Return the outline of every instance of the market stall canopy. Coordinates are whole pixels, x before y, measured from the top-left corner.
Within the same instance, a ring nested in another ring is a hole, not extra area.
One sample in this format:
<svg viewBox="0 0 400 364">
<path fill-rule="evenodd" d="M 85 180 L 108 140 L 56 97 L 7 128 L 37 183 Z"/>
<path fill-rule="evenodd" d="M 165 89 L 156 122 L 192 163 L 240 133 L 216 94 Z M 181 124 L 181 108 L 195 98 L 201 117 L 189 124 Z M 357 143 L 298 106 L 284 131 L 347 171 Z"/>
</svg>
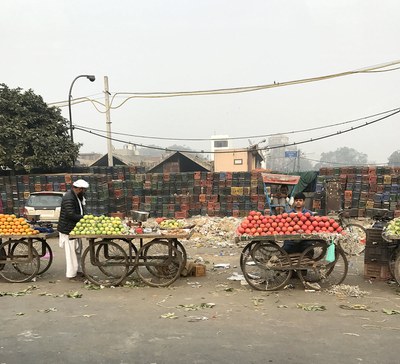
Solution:
<svg viewBox="0 0 400 364">
<path fill-rule="evenodd" d="M 263 180 L 264 183 L 274 184 L 289 185 L 296 185 L 299 181 L 300 180 L 300 176 L 287 175 L 281 174 L 265 173 L 261 173 Z"/>
</svg>

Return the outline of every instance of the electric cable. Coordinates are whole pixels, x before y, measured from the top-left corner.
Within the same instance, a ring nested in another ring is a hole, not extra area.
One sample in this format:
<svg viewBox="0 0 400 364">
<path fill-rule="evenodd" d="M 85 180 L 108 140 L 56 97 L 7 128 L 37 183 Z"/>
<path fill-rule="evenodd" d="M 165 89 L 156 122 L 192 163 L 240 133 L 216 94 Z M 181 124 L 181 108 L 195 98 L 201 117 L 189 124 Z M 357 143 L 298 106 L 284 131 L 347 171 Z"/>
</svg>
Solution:
<svg viewBox="0 0 400 364">
<path fill-rule="evenodd" d="M 400 113 L 400 109 L 390 114 L 377 119 L 351 128 L 317 137 L 302 141 L 284 144 L 273 146 L 268 146 L 260 148 L 251 148 L 252 151 L 259 151 L 275 149 L 282 148 L 304 144 L 321 140 L 347 133 L 376 123 L 386 119 Z M 251 150 L 247 148 L 237 149 L 239 148 L 232 149 L 228 151 L 185 151 L 168 148 L 157 147 L 145 145 L 139 143 L 135 143 L 128 141 L 105 136 L 76 126 L 73 128 L 84 132 L 114 141 L 150 149 L 162 150 L 174 152 L 183 152 L 193 154 L 210 154 L 231 153 L 236 151 Z"/>
<path fill-rule="evenodd" d="M 387 69 L 386 68 L 400 64 L 400 60 L 397 60 L 373 66 L 369 66 L 361 69 L 336 73 L 327 75 L 282 82 L 275 82 L 271 84 L 226 88 L 204 90 L 184 91 L 162 92 L 158 91 L 154 92 L 118 92 L 113 94 L 110 102 L 109 109 L 116 109 L 121 107 L 128 101 L 134 98 L 164 98 L 188 96 L 196 96 L 215 95 L 241 93 L 252 92 L 272 88 L 294 85 L 319 81 L 356 74 L 382 72 L 389 72 L 399 69 L 400 67 L 394 67 Z M 116 106 L 112 106 L 115 98 L 120 95 L 133 95 L 128 97 L 122 102 Z M 83 102 L 91 102 L 96 109 L 98 111 L 102 113 L 109 111 L 107 110 L 101 112 L 90 98 L 86 97 L 87 98 L 81 98 Z M 48 104 L 54 106 L 65 107 L 68 100 L 67 101 L 55 102 Z"/>
<path fill-rule="evenodd" d="M 400 107 L 382 112 L 377 113 L 367 116 L 343 122 L 326 125 L 310 128 L 303 129 L 292 131 L 278 132 L 269 134 L 257 135 L 246 136 L 240 137 L 229 137 L 223 139 L 227 140 L 237 140 L 268 137 L 282 135 L 294 134 L 324 129 L 336 126 L 348 124 L 367 119 L 385 114 L 392 112 L 396 110 L 400 110 Z M 214 139 L 210 138 L 180 138 L 148 136 L 133 134 L 118 132 L 113 131 L 113 134 L 138 138 L 145 139 L 159 140 L 178 141 L 210 141 Z M 107 133 L 107 131 L 100 129 L 92 128 L 80 125 L 74 124 L 78 127 L 89 130 L 105 133 Z"/>
</svg>

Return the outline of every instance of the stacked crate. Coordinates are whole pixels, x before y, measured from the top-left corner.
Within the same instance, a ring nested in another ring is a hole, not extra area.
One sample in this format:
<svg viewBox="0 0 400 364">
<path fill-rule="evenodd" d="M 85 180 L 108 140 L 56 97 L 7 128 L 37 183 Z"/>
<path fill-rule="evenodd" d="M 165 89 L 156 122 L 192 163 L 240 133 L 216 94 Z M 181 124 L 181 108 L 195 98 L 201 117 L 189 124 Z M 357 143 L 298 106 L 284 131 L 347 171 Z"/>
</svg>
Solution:
<svg viewBox="0 0 400 364">
<path fill-rule="evenodd" d="M 136 173 L 141 170 L 130 167 L 93 167 L 80 174 L 29 175 L 23 175 L 15 177 L 1 176 L 0 192 L 4 202 L 4 210 L 9 213 L 22 214 L 23 207 L 30 193 L 36 191 L 69 191 L 74 181 L 81 178 L 87 180 L 90 186 L 86 194 L 87 204 L 87 212 L 98 215 L 121 213 L 128 215 L 131 210 L 142 210 L 150 212 L 152 217 L 163 216 L 171 218 L 183 218 L 198 215 L 221 216 L 245 216 L 251 210 L 263 211 L 265 207 L 265 194 L 261 174 L 257 172 L 221 172 L 217 173 L 205 172 L 170 173 Z"/>
<path fill-rule="evenodd" d="M 323 205 L 324 195 L 323 191 L 325 182 L 330 179 L 333 173 L 338 173 L 342 198 L 342 206 L 346 211 L 347 215 L 354 218 L 361 217 L 373 217 L 376 213 L 373 209 L 387 209 L 391 211 L 388 217 L 396 217 L 400 216 L 400 167 L 341 167 L 340 169 L 328 168 L 321 168 L 317 181 L 316 189 L 313 206 L 318 207 Z M 320 213 L 326 213 L 322 207 L 322 211 L 315 210 Z"/>
<path fill-rule="evenodd" d="M 389 267 L 389 264 L 392 254 L 397 246 L 397 244 L 391 244 L 384 240 L 382 236 L 382 229 L 373 228 L 367 229 L 366 244 L 364 258 L 364 277 L 370 279 L 386 280 L 392 278 Z"/>
</svg>

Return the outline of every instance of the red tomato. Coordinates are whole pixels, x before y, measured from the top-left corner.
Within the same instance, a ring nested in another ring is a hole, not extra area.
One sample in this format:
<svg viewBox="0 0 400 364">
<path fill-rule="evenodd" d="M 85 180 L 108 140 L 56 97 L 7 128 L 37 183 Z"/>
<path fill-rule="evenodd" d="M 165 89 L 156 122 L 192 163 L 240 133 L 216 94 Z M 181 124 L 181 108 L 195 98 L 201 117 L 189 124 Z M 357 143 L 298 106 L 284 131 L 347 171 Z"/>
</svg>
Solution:
<svg viewBox="0 0 400 364">
<path fill-rule="evenodd" d="M 283 213 L 282 216 L 284 219 L 288 218 L 289 214 L 288 216 L 288 213 Z"/>
<path fill-rule="evenodd" d="M 311 213 L 309 212 L 307 212 L 303 215 L 307 218 L 311 217 Z"/>
<path fill-rule="evenodd" d="M 250 221 L 254 220 L 253 219 L 253 216 L 250 215 L 246 218 Z"/>
<path fill-rule="evenodd" d="M 293 230 L 297 232 L 300 228 L 300 226 L 296 224 L 293 228 Z"/>
<path fill-rule="evenodd" d="M 239 233 L 242 234 L 246 231 L 245 230 L 243 227 L 239 227 L 238 230 Z"/>
<path fill-rule="evenodd" d="M 241 223 L 241 227 L 245 229 L 246 228 L 248 227 L 248 224 L 243 222 Z"/>
<path fill-rule="evenodd" d="M 291 212 L 290 214 L 289 212 L 289 217 L 293 219 L 295 216 L 296 218 L 296 213 L 295 212 Z"/>
<path fill-rule="evenodd" d="M 265 217 L 262 219 L 262 223 L 265 224 L 268 222 L 268 218 L 267 220 Z"/>
<path fill-rule="evenodd" d="M 337 222 L 334 222 L 332 225 L 333 228 L 336 229 L 340 226 L 339 225 Z"/>
<path fill-rule="evenodd" d="M 259 220 L 259 216 L 258 215 L 254 215 L 253 218 L 254 220 L 258 221 Z"/>
<path fill-rule="evenodd" d="M 252 210 L 254 211 L 250 211 L 249 214 L 251 216 L 252 216 L 256 215 L 256 211 Z"/>
</svg>

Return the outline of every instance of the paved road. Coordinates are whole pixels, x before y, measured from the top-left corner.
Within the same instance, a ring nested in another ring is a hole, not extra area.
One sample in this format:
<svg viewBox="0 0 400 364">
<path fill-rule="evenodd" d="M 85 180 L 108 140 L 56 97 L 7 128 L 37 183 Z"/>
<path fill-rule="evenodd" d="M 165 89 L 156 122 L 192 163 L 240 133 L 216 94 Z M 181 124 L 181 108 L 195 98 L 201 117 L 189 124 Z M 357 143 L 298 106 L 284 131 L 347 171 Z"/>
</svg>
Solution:
<svg viewBox="0 0 400 364">
<path fill-rule="evenodd" d="M 15 297 L 7 295 L 0 297 L 1 321 L 0 346 L 0 363 L 158 363 L 352 363 L 400 363 L 400 315 L 387 315 L 382 310 L 400 310 L 400 298 L 396 285 L 365 280 L 362 275 L 362 257 L 352 261 L 346 284 L 357 285 L 369 294 L 363 297 L 354 297 L 331 295 L 325 292 L 305 292 L 298 280 L 291 280 L 294 288 L 269 293 L 253 291 L 239 282 L 226 280 L 234 272 L 238 272 L 239 249 L 234 247 L 218 249 L 188 245 L 189 256 L 201 256 L 209 262 L 206 277 L 181 278 L 169 288 L 153 288 L 141 286 L 88 290 L 83 283 L 72 283 L 63 278 L 65 269 L 63 253 L 57 246 L 56 241 L 50 241 L 56 257 L 51 269 L 35 282 L 16 284 L 0 281 L 0 292 L 14 293 L 34 286 L 27 294 Z M 297 308 L 298 303 L 306 307 L 326 306 L 326 311 L 307 311 Z M 231 268 L 224 270 L 212 270 L 212 263 L 231 263 Z M 366 305 L 368 310 L 346 310 L 339 306 Z M 82 298 L 67 298 L 69 292 L 82 294 Z M 199 307 L 203 303 L 214 303 L 214 308 Z"/>
</svg>

